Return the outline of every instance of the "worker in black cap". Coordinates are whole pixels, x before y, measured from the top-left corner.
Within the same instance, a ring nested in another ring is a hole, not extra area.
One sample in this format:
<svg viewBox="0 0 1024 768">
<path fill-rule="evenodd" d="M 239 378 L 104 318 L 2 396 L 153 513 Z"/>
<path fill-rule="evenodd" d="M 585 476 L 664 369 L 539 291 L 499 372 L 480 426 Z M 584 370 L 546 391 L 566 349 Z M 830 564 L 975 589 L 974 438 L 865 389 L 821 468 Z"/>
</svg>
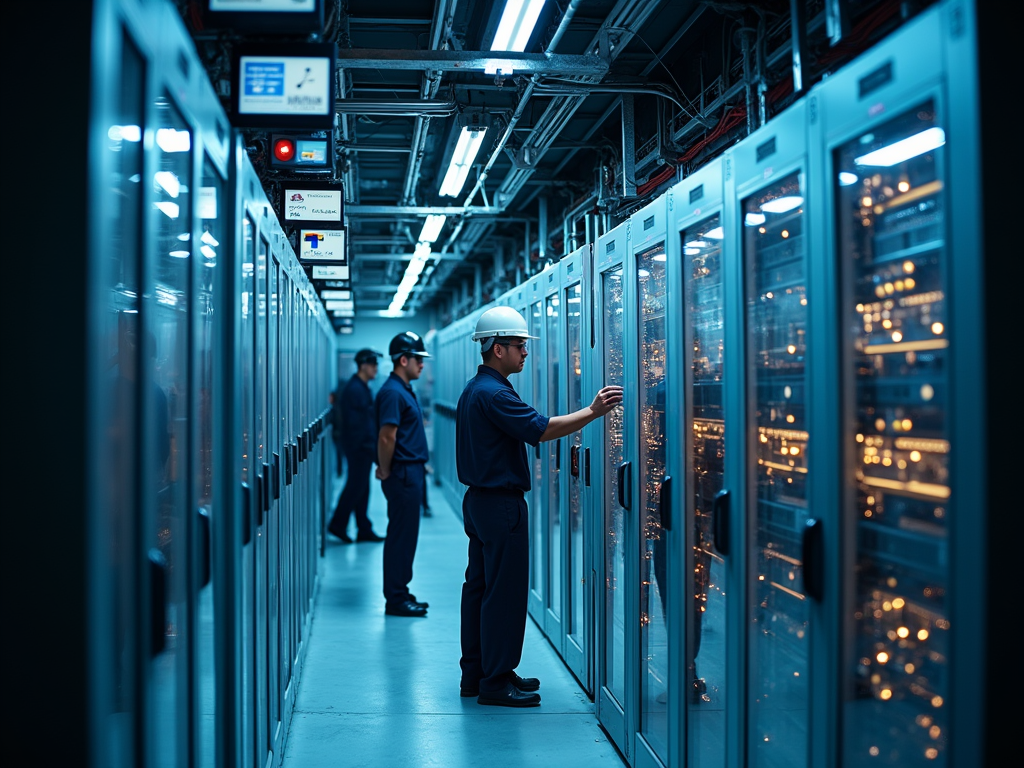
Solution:
<svg viewBox="0 0 1024 768">
<path fill-rule="evenodd" d="M 425 358 L 429 357 L 421 337 L 415 333 L 408 331 L 395 335 L 388 349 L 395 369 L 379 390 L 375 403 L 378 432 L 378 467 L 376 473 L 387 501 L 388 526 L 383 555 L 383 589 L 385 600 L 385 614 L 390 616 L 425 617 L 428 604 L 417 600 L 409 591 L 413 561 L 417 544 L 425 484 L 425 465 L 429 458 L 423 415 L 411 383 L 421 377 Z"/>
<path fill-rule="evenodd" d="M 347 532 L 350 516 L 355 513 L 357 531 L 355 542 L 379 542 L 385 539 L 373 531 L 367 512 L 370 492 L 370 473 L 376 457 L 377 439 L 374 412 L 374 398 L 368 383 L 377 377 L 379 352 L 364 347 L 354 355 L 358 370 L 335 397 L 340 416 L 335 428 L 340 434 L 348 468 L 346 480 L 327 530 L 347 544 L 354 542 Z"/>
</svg>

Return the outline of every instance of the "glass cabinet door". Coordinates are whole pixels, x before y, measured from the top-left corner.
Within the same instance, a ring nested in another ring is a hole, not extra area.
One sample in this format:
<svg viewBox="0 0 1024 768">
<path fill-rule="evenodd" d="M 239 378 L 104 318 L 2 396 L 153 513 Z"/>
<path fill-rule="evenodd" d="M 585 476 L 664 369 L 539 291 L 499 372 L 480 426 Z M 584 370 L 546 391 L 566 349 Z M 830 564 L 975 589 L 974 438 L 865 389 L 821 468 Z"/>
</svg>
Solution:
<svg viewBox="0 0 1024 768">
<path fill-rule="evenodd" d="M 187 639 L 190 629 L 187 605 L 189 554 L 186 517 L 189 464 L 189 305 L 192 249 L 191 234 L 191 135 L 186 124 L 166 95 L 155 102 L 159 127 L 156 132 L 157 170 L 154 175 L 153 241 L 157 244 L 154 255 L 153 334 L 143 345 L 151 379 L 146 394 L 148 475 L 147 504 L 157 512 L 147 539 L 152 558 L 158 551 L 165 576 L 165 605 L 152 607 L 162 614 L 163 637 L 159 639 L 161 651 L 153 660 L 152 737 L 153 765 L 177 765 L 182 757 L 177 752 L 188 736 L 179 714 L 186 695 L 189 664 Z"/>
<path fill-rule="evenodd" d="M 809 515 L 807 501 L 806 347 L 807 301 L 803 235 L 804 199 L 800 174 L 794 173 L 744 199 L 742 207 L 747 359 L 748 477 L 747 516 L 752 533 L 747 554 L 748 688 L 748 762 L 754 768 L 799 768 L 807 763 L 808 717 L 808 610 L 803 581 L 802 540 Z"/>
<path fill-rule="evenodd" d="M 616 407 L 606 418 L 608 423 L 604 432 L 603 532 L 605 588 L 603 669 L 602 682 L 621 710 L 625 704 L 624 634 L 625 620 L 625 583 L 624 576 L 625 548 L 624 511 L 619 499 L 619 469 L 625 459 L 623 408 Z M 603 354 L 602 367 L 606 374 L 605 385 L 624 385 L 624 339 L 623 268 L 619 265 L 601 274 L 600 286 L 601 295 Z"/>
<path fill-rule="evenodd" d="M 639 351 L 638 392 L 640 421 L 638 489 L 641 531 L 640 546 L 639 600 L 641 715 L 640 731 L 656 754 L 667 764 L 668 720 L 668 679 L 669 675 L 667 597 L 667 533 L 661 526 L 661 486 L 665 476 L 666 342 L 666 260 L 665 243 L 661 242 L 637 254 L 637 284 Z"/>
<path fill-rule="evenodd" d="M 581 496 L 583 479 L 582 458 L 582 431 L 578 430 L 568 436 L 570 464 L 567 479 L 567 511 L 569 530 L 568 563 L 569 589 L 568 624 L 566 634 L 582 652 L 586 647 L 584 616 L 584 533 L 582 500 Z M 566 349 L 567 413 L 573 413 L 583 408 L 582 391 L 582 285 L 578 282 L 565 289 Z"/>
<path fill-rule="evenodd" d="M 682 592 L 687 605 L 685 618 L 686 702 L 689 712 L 687 723 L 687 765 L 696 768 L 718 768 L 725 765 L 726 582 L 725 563 L 712 544 L 712 512 L 716 494 L 724 488 L 724 438 L 723 387 L 724 319 L 722 257 L 723 228 L 718 214 L 685 229 L 681 235 L 686 290 L 685 345 L 689 357 L 686 383 L 684 435 L 688 435 L 684 514 L 690 547 L 684 572 L 688 581 Z"/>
<path fill-rule="evenodd" d="M 547 466 L 546 503 L 544 507 L 546 514 L 546 525 L 547 561 L 545 605 L 556 622 L 561 618 L 561 559 L 560 480 L 560 453 L 563 441 L 558 439 L 545 442 L 542 449 L 547 452 Z M 547 376 L 546 414 L 562 413 L 560 400 L 562 376 L 560 334 L 560 297 L 556 293 L 545 297 L 545 332 L 546 352 L 544 368 Z M 554 628 L 545 627 L 550 636 Z"/>
<path fill-rule="evenodd" d="M 950 611 L 945 599 L 950 582 L 948 541 L 950 498 L 949 370 L 948 263 L 945 239 L 944 132 L 938 124 L 935 103 L 928 101 L 834 150 L 839 264 L 843 266 L 845 449 L 846 465 L 843 512 L 846 536 L 855 552 L 845 567 L 842 720 L 843 765 L 904 766 L 946 765 L 950 684 Z"/>
<path fill-rule="evenodd" d="M 542 587 L 545 582 L 545 559 L 543 545 L 543 527 L 541 523 L 541 516 L 543 485 L 543 465 L 540 458 L 541 448 L 528 449 L 532 466 L 531 503 L 529 509 L 530 548 L 531 554 L 530 575 L 531 603 L 536 600 L 542 603 Z M 528 319 L 530 335 L 537 337 L 538 341 L 534 342 L 540 352 L 543 341 L 541 329 L 543 315 L 541 302 L 537 301 L 530 304 Z M 531 387 L 531 405 L 540 410 L 542 405 L 539 399 L 543 391 L 542 384 L 546 366 L 538 364 L 530 365 Z M 538 360 L 544 359 L 538 354 Z"/>
</svg>

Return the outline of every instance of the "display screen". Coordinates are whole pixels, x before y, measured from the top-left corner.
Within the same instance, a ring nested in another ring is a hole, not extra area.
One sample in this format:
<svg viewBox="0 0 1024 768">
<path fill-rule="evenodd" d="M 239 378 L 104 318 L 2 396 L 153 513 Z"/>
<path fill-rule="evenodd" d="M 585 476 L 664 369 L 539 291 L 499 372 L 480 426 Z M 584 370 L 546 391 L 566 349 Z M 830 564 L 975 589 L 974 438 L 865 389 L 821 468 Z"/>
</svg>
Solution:
<svg viewBox="0 0 1024 768">
<path fill-rule="evenodd" d="M 235 59 L 234 109 L 233 123 L 242 127 L 328 129 L 333 127 L 334 113 L 333 80 L 336 50 L 333 43 L 325 44 L 304 44 L 240 46 Z"/>
</svg>

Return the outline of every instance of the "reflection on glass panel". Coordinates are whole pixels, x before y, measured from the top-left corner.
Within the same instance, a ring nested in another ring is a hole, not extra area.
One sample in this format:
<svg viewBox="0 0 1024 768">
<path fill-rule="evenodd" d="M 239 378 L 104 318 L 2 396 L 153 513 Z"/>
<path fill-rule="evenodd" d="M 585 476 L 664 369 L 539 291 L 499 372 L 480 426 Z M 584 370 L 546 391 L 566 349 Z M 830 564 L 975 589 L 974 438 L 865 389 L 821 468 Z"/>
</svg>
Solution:
<svg viewBox="0 0 1024 768">
<path fill-rule="evenodd" d="M 568 520 L 570 527 L 569 558 L 568 566 L 570 590 L 570 605 L 568 634 L 576 639 L 577 646 L 585 648 L 584 628 L 583 549 L 583 527 L 581 498 L 582 470 L 582 431 L 576 431 L 568 437 L 571 464 L 568 492 Z M 567 412 L 572 413 L 582 408 L 582 363 L 581 354 L 582 290 L 580 283 L 576 283 L 565 290 L 566 338 L 566 352 Z"/>
<path fill-rule="evenodd" d="M 640 617 L 642 720 L 641 729 L 650 745 L 663 760 L 667 761 L 668 722 L 667 717 L 667 684 L 669 672 L 667 618 L 667 533 L 661 528 L 660 489 L 665 474 L 666 344 L 666 253 L 663 241 L 637 255 L 637 281 L 638 285 L 640 414 L 639 465 L 640 516 L 642 527 L 640 570 Z"/>
<path fill-rule="evenodd" d="M 104 733 L 97 748 L 99 763 L 118 768 L 133 764 L 132 729 L 126 725 L 132 722 L 135 700 L 134 654 L 141 651 L 134 629 L 135 569 L 138 511 L 136 500 L 137 410 L 141 343 L 139 325 L 139 242 L 141 193 L 144 68 L 142 59 L 129 38 L 122 39 L 121 87 L 117 100 L 116 124 L 107 127 L 106 163 L 111 172 L 106 182 L 101 210 L 107 215 L 106 230 L 110 233 L 105 264 L 104 358 L 107 366 L 100 371 L 102 392 L 104 441 L 96 461 L 102 472 L 99 537 L 102 548 L 95 551 L 96 559 L 106 567 L 99 570 L 105 578 L 97 601 L 109 605 L 113 621 L 111 638 L 96 652 L 104 654 L 103 668 L 110 671 L 109 695 L 99 702 Z"/>
<path fill-rule="evenodd" d="M 934 103 L 927 102 L 835 150 L 839 262 L 846 267 L 843 310 L 848 344 L 844 380 L 849 418 L 845 440 L 851 480 L 845 491 L 844 517 L 856 546 L 856 562 L 848 564 L 844 637 L 843 745 L 845 765 L 928 766 L 947 765 L 950 637 L 946 594 L 950 579 L 948 545 L 950 497 L 948 401 L 949 341 L 942 168 L 944 133 L 937 125 Z"/>
<path fill-rule="evenodd" d="M 743 201 L 743 226 L 748 358 L 748 399 L 756 451 L 750 462 L 750 485 L 756 498 L 754 513 L 755 534 L 749 550 L 750 586 L 749 686 L 748 701 L 751 765 L 798 768 L 806 763 L 808 676 L 808 612 L 804 592 L 801 553 L 802 535 L 808 515 L 806 493 L 808 436 L 805 409 L 805 345 L 807 310 L 803 234 L 804 208 L 800 177 L 796 172 Z"/>
<path fill-rule="evenodd" d="M 243 220 L 240 311 L 241 317 L 240 339 L 241 395 L 241 479 L 248 492 L 241 511 L 247 546 L 243 547 L 241 572 L 244 585 L 243 589 L 241 630 L 242 640 L 241 686 L 242 690 L 240 701 L 242 730 L 241 743 L 244 754 L 244 764 L 252 764 L 253 738 L 252 729 L 254 705 L 253 700 L 253 653 L 254 597 L 255 589 L 251 581 L 253 562 L 251 534 L 255 493 L 253 429 L 254 417 L 253 383 L 254 373 L 254 330 L 255 318 L 254 305 L 256 249 L 255 238 L 255 224 L 247 213 Z"/>
<path fill-rule="evenodd" d="M 152 348 L 148 350 L 152 386 L 147 398 L 148 455 L 152 461 L 149 479 L 152 483 L 146 494 L 156 511 L 155 528 L 148 540 L 149 546 L 159 548 L 168 574 L 164 652 L 154 660 L 154 718 L 164 726 L 155 730 L 157 765 L 177 765 L 177 751 L 183 742 L 173 724 L 178 723 L 179 681 L 183 679 L 181 665 L 187 661 L 183 633 L 188 630 L 188 618 L 185 614 L 188 561 L 185 514 L 187 509 L 189 368 L 188 349 L 190 264 L 194 246 L 191 239 L 190 194 L 191 136 L 185 124 L 167 98 L 157 100 L 156 165 L 152 187 L 155 209 L 151 214 L 155 247 Z"/>
<path fill-rule="evenodd" d="M 559 617 L 561 612 L 561 599 L 560 578 L 562 574 L 561 566 L 560 509 L 560 484 L 559 453 L 562 440 L 550 440 L 546 444 L 548 467 L 547 503 L 548 527 L 547 535 L 549 563 L 546 606 L 551 610 L 555 617 Z M 547 352 L 545 361 L 548 375 L 547 414 L 560 413 L 561 362 L 559 344 L 559 324 L 560 298 L 555 294 L 546 299 L 545 315 Z"/>
<path fill-rule="evenodd" d="M 722 243 L 724 235 L 718 214 L 685 230 L 681 236 L 686 292 L 686 332 L 689 370 L 685 402 L 687 410 L 684 431 L 692 436 L 688 447 L 689 477 L 683 487 L 687 488 L 685 514 L 690 534 L 692 560 L 687 561 L 686 612 L 687 705 L 690 711 L 687 732 L 688 764 L 698 768 L 714 768 L 725 765 L 725 634 L 726 590 L 724 560 L 713 550 L 711 517 L 715 495 L 722 489 L 724 465 L 723 368 L 724 336 L 722 278 Z"/>
<path fill-rule="evenodd" d="M 213 451 L 216 417 L 213 411 L 215 279 L 218 273 L 218 258 L 222 252 L 225 239 L 225 223 L 221 218 L 224 189 L 224 183 L 206 160 L 204 166 L 199 214 L 202 224 L 202 232 L 197 250 L 198 265 L 193 310 L 195 318 L 193 362 L 195 385 L 195 446 L 193 454 L 195 506 L 213 528 Z M 196 612 L 196 705 L 198 710 L 195 764 L 201 768 L 213 768 L 215 753 L 215 671 L 213 580 L 198 590 Z"/>
<path fill-rule="evenodd" d="M 540 449 L 529 448 L 533 476 L 531 486 L 531 503 L 529 512 L 531 564 L 530 581 L 531 590 L 540 596 L 544 578 L 544 567 L 545 561 L 542 537 L 543 531 L 540 514 L 541 506 L 541 496 L 543 492 L 542 473 L 543 467 L 540 457 Z M 528 319 L 530 335 L 539 338 L 538 349 L 543 342 L 541 330 L 542 326 L 542 302 L 535 302 L 530 306 Z M 535 363 L 531 368 L 531 404 L 536 408 L 539 402 L 545 366 Z"/>
<path fill-rule="evenodd" d="M 605 636 L 604 683 L 620 706 L 624 705 L 624 637 L 625 615 L 624 570 L 625 550 L 624 511 L 618 502 L 618 470 L 624 459 L 624 427 L 623 408 L 619 405 L 607 415 L 607 426 L 604 432 L 604 518 L 603 522 L 605 593 Z M 602 366 L 606 379 L 604 385 L 624 385 L 623 335 L 624 331 L 622 269 L 621 265 L 602 274 L 601 284 L 602 336 L 604 344 Z"/>
</svg>

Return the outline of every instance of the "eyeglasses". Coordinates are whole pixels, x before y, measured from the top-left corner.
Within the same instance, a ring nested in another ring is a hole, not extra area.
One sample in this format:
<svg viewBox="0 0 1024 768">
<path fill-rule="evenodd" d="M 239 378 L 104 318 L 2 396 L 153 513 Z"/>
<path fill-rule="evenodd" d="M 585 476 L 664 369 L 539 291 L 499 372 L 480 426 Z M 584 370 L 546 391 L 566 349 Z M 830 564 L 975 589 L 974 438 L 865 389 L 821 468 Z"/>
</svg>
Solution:
<svg viewBox="0 0 1024 768">
<path fill-rule="evenodd" d="M 511 342 L 494 342 L 497 344 L 508 347 L 515 347 L 519 349 L 521 353 L 525 354 L 528 350 L 528 342 L 513 343 Z"/>
</svg>

